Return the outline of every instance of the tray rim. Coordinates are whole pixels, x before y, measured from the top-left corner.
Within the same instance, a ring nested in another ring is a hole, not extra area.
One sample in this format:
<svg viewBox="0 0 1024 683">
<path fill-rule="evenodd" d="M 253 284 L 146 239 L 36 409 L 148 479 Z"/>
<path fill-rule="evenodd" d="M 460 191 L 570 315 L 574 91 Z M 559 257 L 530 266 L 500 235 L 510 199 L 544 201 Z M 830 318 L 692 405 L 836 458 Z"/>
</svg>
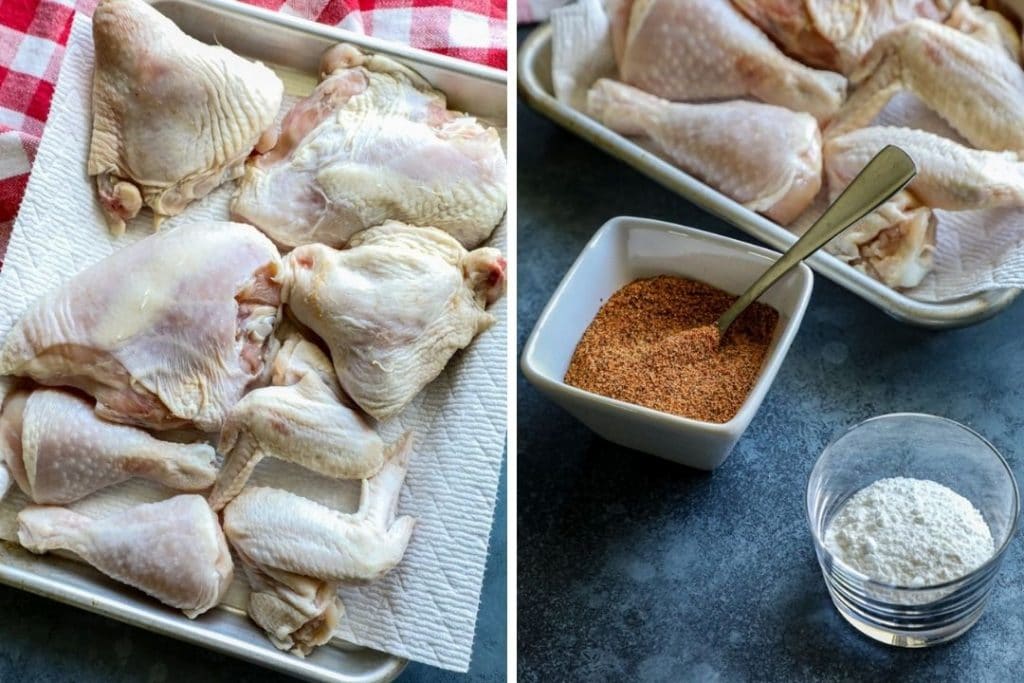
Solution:
<svg viewBox="0 0 1024 683">
<path fill-rule="evenodd" d="M 196 621 L 189 620 L 179 613 L 166 613 L 153 606 L 142 605 L 145 595 L 125 595 L 121 600 L 65 582 L 46 574 L 46 570 L 65 572 L 66 559 L 57 558 L 53 561 L 27 553 L 16 544 L 0 540 L 0 583 L 137 627 L 304 679 L 334 683 L 385 683 L 398 677 L 410 663 L 408 659 L 362 646 L 350 647 L 383 655 L 382 664 L 370 673 L 333 670 L 276 649 L 267 640 L 264 646 L 257 646 Z M 288 30 L 336 42 L 348 42 L 375 53 L 385 54 L 413 66 L 422 65 L 503 86 L 508 88 L 508 77 L 505 71 L 331 26 L 230 0 L 142 0 L 155 7 L 176 5 L 187 11 L 193 8 L 263 22 L 271 30 Z M 96 571 L 86 565 L 80 565 L 83 571 Z M 220 608 L 232 613 L 237 610 Z"/>
<path fill-rule="evenodd" d="M 780 251 L 786 250 L 797 238 L 793 233 L 744 207 L 688 174 L 556 99 L 541 83 L 537 62 L 541 50 L 549 48 L 552 41 L 552 29 L 549 22 L 536 27 L 518 47 L 518 91 L 526 104 L 559 125 L 703 209 L 725 220 L 744 233 Z M 950 329 L 979 323 L 999 313 L 1013 303 L 1021 292 L 1020 288 L 1001 288 L 950 301 L 934 303 L 917 301 L 876 281 L 822 250 L 807 259 L 808 265 L 818 273 L 862 298 L 900 322 L 931 329 Z"/>
</svg>

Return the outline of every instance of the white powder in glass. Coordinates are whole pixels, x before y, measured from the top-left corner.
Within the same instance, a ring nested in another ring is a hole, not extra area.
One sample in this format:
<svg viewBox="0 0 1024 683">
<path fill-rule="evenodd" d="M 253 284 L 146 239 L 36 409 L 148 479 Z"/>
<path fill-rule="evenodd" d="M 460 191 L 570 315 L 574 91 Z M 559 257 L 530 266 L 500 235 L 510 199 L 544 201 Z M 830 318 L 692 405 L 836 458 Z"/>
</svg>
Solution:
<svg viewBox="0 0 1024 683">
<path fill-rule="evenodd" d="M 970 501 L 948 488 L 933 481 L 909 478 L 888 478 L 879 480 L 855 493 L 832 519 L 825 533 L 825 546 L 842 563 L 872 579 L 894 585 L 916 587 L 935 585 L 964 576 L 986 562 L 994 554 L 994 544 L 990 530 L 981 514 Z"/>
</svg>

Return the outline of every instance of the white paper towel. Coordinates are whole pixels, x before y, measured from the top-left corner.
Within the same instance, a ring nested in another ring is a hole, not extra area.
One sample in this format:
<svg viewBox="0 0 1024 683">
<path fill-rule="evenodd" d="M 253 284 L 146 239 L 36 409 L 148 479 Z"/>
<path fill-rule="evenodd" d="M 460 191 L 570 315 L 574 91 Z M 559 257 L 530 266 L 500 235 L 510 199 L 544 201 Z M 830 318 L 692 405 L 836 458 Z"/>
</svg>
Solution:
<svg viewBox="0 0 1024 683">
<path fill-rule="evenodd" d="M 997 288 L 1024 287 L 1024 209 L 994 209 L 962 212 L 934 211 L 937 220 L 936 251 L 933 270 L 918 287 L 904 291 L 908 296 L 922 301 L 933 302 L 953 299 Z M 576 4 L 555 10 L 552 14 L 553 40 L 552 79 L 560 100 L 581 111 L 585 105 L 585 97 L 580 96 L 601 74 L 594 72 L 613 58 L 609 26 L 601 0 L 580 0 Z M 882 112 L 872 124 L 919 128 L 962 141 L 941 119 L 910 94 L 899 94 Z M 827 203 L 825 196 L 819 196 L 818 200 L 788 228 L 800 234 L 821 212 Z M 649 145 L 640 142 L 641 146 L 670 162 L 665 156 Z"/>
<path fill-rule="evenodd" d="M 506 371 L 507 305 L 504 299 L 491 308 L 498 322 L 449 363 L 445 371 L 398 417 L 380 426 L 384 441 L 392 443 L 407 429 L 415 435 L 409 473 L 399 506 L 399 512 L 419 518 L 403 562 L 383 579 L 368 586 L 340 590 L 347 611 L 336 635 L 345 640 L 437 666 L 462 671 L 468 669 L 506 431 Z M 116 240 L 109 236 L 85 169 L 89 136 L 93 51 L 90 20 L 78 13 L 74 23 L 48 121 L 0 275 L 0 338 L 5 336 L 30 303 L 88 265 L 151 232 L 148 210 L 130 224 L 126 235 Z M 353 483 L 323 479 L 297 467 L 266 459 L 257 469 L 254 482 L 287 488 L 340 509 L 353 510 L 359 493 Z M 132 481 L 90 497 L 72 507 L 98 517 L 142 501 L 161 499 L 171 492 L 146 482 Z M 164 224 L 164 229 L 201 219 L 226 220 L 231 187 L 223 187 Z M 0 539 L 13 540 L 15 513 L 27 501 L 15 487 L 0 507 Z M 282 111 L 316 84 L 313 77 L 281 72 L 288 96 Z M 241 570 L 225 602 L 244 609 L 246 590 Z M 505 250 L 505 226 L 500 227 L 491 244 Z"/>
</svg>

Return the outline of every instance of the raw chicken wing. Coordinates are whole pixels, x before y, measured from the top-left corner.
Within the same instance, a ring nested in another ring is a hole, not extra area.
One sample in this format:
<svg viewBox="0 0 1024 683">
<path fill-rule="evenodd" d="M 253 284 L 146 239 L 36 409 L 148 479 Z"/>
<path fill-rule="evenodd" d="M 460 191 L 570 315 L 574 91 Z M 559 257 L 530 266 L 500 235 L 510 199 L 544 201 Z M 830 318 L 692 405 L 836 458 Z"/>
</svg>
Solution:
<svg viewBox="0 0 1024 683">
<path fill-rule="evenodd" d="M 898 91 L 909 90 L 944 119 L 975 147 L 992 150 L 1024 150 L 1024 72 L 1016 61 L 1009 58 L 1003 45 L 990 45 L 948 26 L 919 19 L 904 24 L 880 38 L 851 76 L 851 82 L 858 86 L 826 132 L 827 137 L 834 137 L 868 125 Z"/>
<path fill-rule="evenodd" d="M 318 347 L 296 334 L 285 341 L 275 359 L 272 380 L 275 386 L 256 389 L 245 396 L 231 411 L 221 434 L 219 449 L 226 457 L 210 500 L 211 507 L 218 511 L 242 489 L 262 457 L 269 456 L 295 463 L 326 476 L 347 479 L 363 479 L 373 476 L 383 464 L 383 444 L 376 432 L 353 406 L 349 405 L 338 384 L 330 361 Z"/>
<path fill-rule="evenodd" d="M 267 148 L 273 144 L 273 123 L 281 102 L 284 85 L 269 68 L 239 57 L 223 47 L 206 45 L 186 35 L 169 19 L 142 0 L 101 0 L 92 18 L 96 60 L 93 84 L 93 127 L 87 174 L 95 176 L 101 205 L 111 231 L 119 235 L 144 204 L 152 208 L 156 225 L 162 217 L 179 214 L 189 203 L 242 174 L 245 160 L 254 147 Z"/>
<path fill-rule="evenodd" d="M 744 101 L 700 104 L 671 103 L 615 81 L 600 79 L 588 93 L 588 112 L 607 126 L 624 135 L 649 137 L 680 167 L 752 210 L 762 212 L 781 224 L 789 223 L 811 203 L 821 186 L 821 137 L 814 117 L 771 105 Z"/>
<path fill-rule="evenodd" d="M 95 397 L 97 414 L 104 419 L 158 429 L 172 428 L 192 423 L 203 431 L 218 431 L 229 409 L 239 400 L 251 382 L 262 373 L 265 347 L 278 319 L 281 290 L 276 278 L 280 267 L 280 255 L 272 243 L 252 226 L 216 222 L 193 224 L 151 235 L 99 261 L 32 305 L 8 335 L 0 351 L 0 374 L 30 377 L 43 385 L 75 387 Z"/>
<path fill-rule="evenodd" d="M 363 482 L 359 510 L 347 515 L 286 491 L 262 487 L 247 488 L 224 509 L 224 531 L 243 565 L 252 586 L 248 608 L 249 614 L 269 635 L 276 646 L 302 655 L 328 640 L 343 609 L 334 590 L 339 583 L 361 583 L 379 578 L 399 563 L 409 542 L 415 520 L 408 516 L 396 517 L 398 500 L 407 468 L 410 443 L 407 436 L 395 449 L 377 475 Z"/>
<path fill-rule="evenodd" d="M 827 140 L 824 145 L 825 165 L 830 196 L 834 199 L 881 149 L 890 144 L 900 146 L 914 161 L 919 172 L 906 189 L 878 210 L 853 226 L 830 244 L 829 249 L 846 260 L 861 265 L 877 278 L 894 287 L 910 287 L 918 284 L 931 268 L 934 250 L 935 221 L 931 208 L 953 211 L 1024 207 L 1024 164 L 1015 152 L 980 151 L 966 147 L 944 137 L 920 130 L 890 127 L 869 127 Z"/>
<path fill-rule="evenodd" d="M 337 251 L 323 245 L 309 245 L 295 249 L 286 259 L 286 303 L 296 319 L 326 341 L 342 389 L 368 414 L 382 421 L 399 413 L 427 383 L 441 373 L 451 356 L 495 322 L 485 308 L 503 293 L 505 261 L 497 250 L 483 247 L 468 253 L 456 240 L 440 230 L 390 222 L 355 235 L 346 250 Z"/>
<path fill-rule="evenodd" d="M 732 0 L 734 4 L 752 21 L 780 45 L 785 52 L 808 65 L 848 74 L 880 36 L 893 28 L 918 17 L 941 21 L 949 14 L 950 2 L 943 0 Z"/>
<path fill-rule="evenodd" d="M 111 578 L 139 589 L 166 604 L 182 610 L 189 618 L 194 618 L 216 605 L 227 590 L 233 575 L 231 556 L 216 516 L 202 497 L 195 495 L 180 495 L 161 502 L 140 505 L 101 519 L 93 519 L 64 508 L 31 506 L 18 513 L 18 541 L 34 554 L 63 549 L 72 552 Z"/>
<path fill-rule="evenodd" d="M 100 489 L 134 477 L 142 477 L 181 491 L 198 491 L 211 487 L 216 476 L 214 449 L 207 444 L 183 444 L 160 441 L 138 428 L 107 422 L 97 417 L 90 402 L 72 394 L 58 389 L 39 389 L 31 392 L 19 390 L 6 398 L 0 418 L 0 452 L 22 491 L 37 503 L 61 505 L 72 502 Z"/>
<path fill-rule="evenodd" d="M 620 64 L 620 75 L 622 80 L 647 92 L 672 101 L 730 100 L 750 97 L 797 111 L 809 112 L 822 122 L 831 118 L 843 103 L 846 79 L 837 73 L 814 70 L 786 56 L 752 23 L 726 0 L 636 0 L 632 3 Z M 613 14 L 613 36 L 619 32 L 614 23 L 621 14 Z"/>
<path fill-rule="evenodd" d="M 342 44 L 324 54 L 324 80 L 309 97 L 295 105 L 284 121 L 277 147 L 249 164 L 232 205 L 232 215 L 257 226 L 281 245 L 289 247 L 312 243 L 342 246 L 357 232 L 392 219 L 443 229 L 469 248 L 488 238 L 506 210 L 505 159 L 498 132 L 468 115 L 448 110 L 445 97 L 414 72 L 385 57 L 365 55 L 350 45 Z"/>
</svg>

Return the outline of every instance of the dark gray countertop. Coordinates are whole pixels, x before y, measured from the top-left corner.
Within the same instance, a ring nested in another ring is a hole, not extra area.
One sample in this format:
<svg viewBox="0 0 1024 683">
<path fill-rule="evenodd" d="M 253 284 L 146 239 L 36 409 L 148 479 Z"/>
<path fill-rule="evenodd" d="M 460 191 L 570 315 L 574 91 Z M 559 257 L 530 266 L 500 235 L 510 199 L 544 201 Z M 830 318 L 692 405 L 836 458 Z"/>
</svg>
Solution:
<svg viewBox="0 0 1024 683">
<path fill-rule="evenodd" d="M 784 680 L 1020 680 L 1024 674 L 1024 560 L 1020 539 L 1013 541 L 986 613 L 972 631 L 953 643 L 928 650 L 904 651 L 874 643 L 847 626 L 830 603 L 815 557 L 803 509 L 806 478 L 821 448 L 840 430 L 870 416 L 897 411 L 922 411 L 946 416 L 971 426 L 990 439 L 1011 462 L 1018 480 L 1024 481 L 1024 304 L 1015 305 L 994 320 L 963 330 L 932 334 L 897 323 L 852 294 L 819 276 L 802 328 L 759 414 L 729 459 L 713 474 L 698 472 L 605 442 L 544 398 L 519 375 L 518 642 L 522 681 L 583 680 L 705 681 Z M 746 237 L 519 104 L 518 341 L 520 351 L 546 301 L 593 232 L 610 217 L 626 214 L 672 221 L 751 241 Z"/>
<path fill-rule="evenodd" d="M 148 683 L 211 683 L 225 681 L 252 683 L 279 681 L 288 677 L 235 659 L 164 637 L 8 587 L 0 585 L 0 683 L 114 683 L 144 681 Z M 443 683 L 466 680 L 496 682 L 505 680 L 506 659 L 506 470 L 503 466 L 480 608 L 470 677 L 414 663 L 410 664 L 399 680 L 405 683 Z"/>
</svg>

